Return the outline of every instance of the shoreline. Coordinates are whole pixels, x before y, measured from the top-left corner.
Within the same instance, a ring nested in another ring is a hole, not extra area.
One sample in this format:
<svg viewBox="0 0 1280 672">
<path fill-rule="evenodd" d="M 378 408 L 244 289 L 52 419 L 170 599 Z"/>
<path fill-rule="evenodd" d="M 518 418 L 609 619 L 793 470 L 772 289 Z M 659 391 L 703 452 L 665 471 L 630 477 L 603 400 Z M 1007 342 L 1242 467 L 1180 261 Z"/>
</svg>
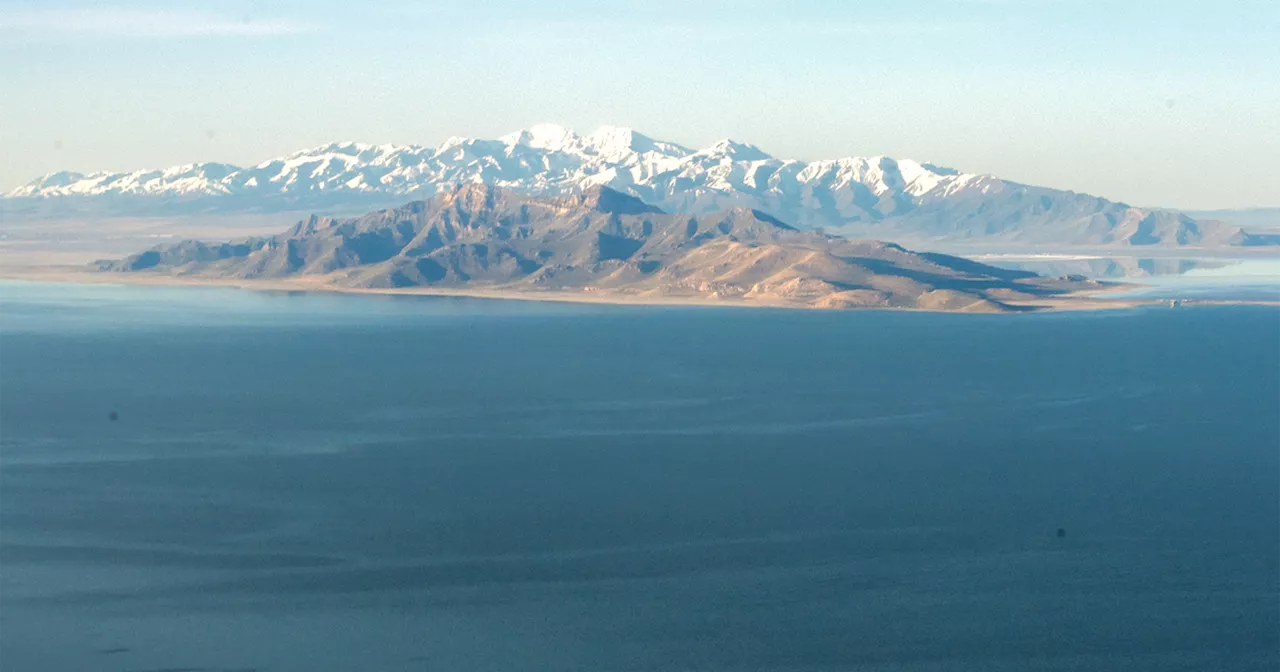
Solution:
<svg viewBox="0 0 1280 672">
<path fill-rule="evenodd" d="M 59 271 L 45 269 L 15 272 L 0 268 L 0 280 L 9 280 L 87 285 L 182 287 L 217 287 L 262 292 L 299 292 L 350 295 L 445 297 L 589 304 L 670 306 L 732 307 L 736 306 L 804 309 L 809 307 L 793 303 L 758 301 L 745 301 L 702 297 L 652 296 L 619 294 L 614 292 L 575 292 L 553 291 L 538 292 L 476 288 L 470 289 L 417 287 L 395 288 L 352 288 L 326 283 L 323 278 L 266 279 L 262 280 L 242 279 L 195 278 L 127 273 L 113 273 L 71 270 Z"/>
<path fill-rule="evenodd" d="M 202 278 L 128 273 L 108 273 L 61 267 L 26 267 L 20 269 L 0 267 L 0 279 L 21 281 L 92 285 L 185 287 L 221 287 L 263 292 L 307 292 L 358 295 L 423 296 L 606 305 L 771 308 L 831 311 L 880 310 L 947 313 L 969 313 L 974 311 L 875 306 L 840 308 L 821 308 L 795 301 L 687 296 L 630 294 L 604 290 L 564 291 L 534 291 L 497 288 L 442 288 L 420 287 L 392 288 L 353 288 L 330 284 L 327 276 L 265 280 Z M 993 314 L 1111 310 L 1150 306 L 1166 305 L 1169 300 L 1136 298 L 1106 299 L 1105 295 L 1129 290 L 1141 283 L 1118 283 L 1113 286 L 1024 302 L 1002 301 L 1014 310 L 988 313 Z M 1224 300 L 1192 300 L 1182 301 L 1184 306 L 1245 304 L 1254 305 L 1280 305 L 1280 301 Z"/>
</svg>

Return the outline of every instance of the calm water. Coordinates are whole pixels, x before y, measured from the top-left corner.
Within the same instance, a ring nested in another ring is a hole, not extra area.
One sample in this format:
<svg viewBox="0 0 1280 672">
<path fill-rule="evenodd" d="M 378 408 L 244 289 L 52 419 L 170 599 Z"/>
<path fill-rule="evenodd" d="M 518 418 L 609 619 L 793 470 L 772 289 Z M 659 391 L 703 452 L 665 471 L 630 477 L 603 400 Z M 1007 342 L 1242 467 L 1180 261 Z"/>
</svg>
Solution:
<svg viewBox="0 0 1280 672">
<path fill-rule="evenodd" d="M 91 287 L 0 284 L 0 664 L 5 672 L 164 670 L 358 671 L 377 670 L 1276 670 L 1280 661 L 1280 310 L 1250 307 L 1004 316 L 598 307 L 464 300 L 254 294 L 232 290 Z"/>
<path fill-rule="evenodd" d="M 1134 283 L 1128 291 L 1109 294 L 1112 298 L 1185 299 L 1231 301 L 1280 301 L 1280 258 L 1259 256 L 1249 258 L 1164 256 L 1160 257 L 1042 254 L 989 254 L 976 257 L 986 263 L 1018 270 L 1026 270 L 1049 276 L 1076 274 L 1103 281 Z"/>
</svg>

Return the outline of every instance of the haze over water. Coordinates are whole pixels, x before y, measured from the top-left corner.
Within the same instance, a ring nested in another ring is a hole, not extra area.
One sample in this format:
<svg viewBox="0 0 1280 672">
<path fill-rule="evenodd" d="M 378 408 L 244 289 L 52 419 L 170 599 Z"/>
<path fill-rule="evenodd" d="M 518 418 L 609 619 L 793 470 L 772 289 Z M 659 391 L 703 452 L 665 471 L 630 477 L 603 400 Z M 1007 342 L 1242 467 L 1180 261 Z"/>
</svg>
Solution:
<svg viewBox="0 0 1280 672">
<path fill-rule="evenodd" d="M 434 298 L 269 294 L 224 289 L 85 286 L 4 282 L 0 290 L 0 655 L 4 671 L 157 670 L 1099 670 L 1275 670 L 1280 657 L 1280 310 L 1248 306 L 1025 315 L 990 315 L 587 306 Z"/>
</svg>

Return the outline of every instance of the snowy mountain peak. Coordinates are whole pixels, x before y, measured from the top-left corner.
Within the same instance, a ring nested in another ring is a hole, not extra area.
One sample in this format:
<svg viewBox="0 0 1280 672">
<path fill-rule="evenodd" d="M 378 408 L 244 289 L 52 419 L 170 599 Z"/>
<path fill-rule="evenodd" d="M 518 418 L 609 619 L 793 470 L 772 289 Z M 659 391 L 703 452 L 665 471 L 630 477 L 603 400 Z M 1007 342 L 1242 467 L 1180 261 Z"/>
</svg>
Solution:
<svg viewBox="0 0 1280 672">
<path fill-rule="evenodd" d="M 434 148 L 342 142 L 317 146 L 243 168 L 220 163 L 194 163 L 164 169 L 127 172 L 52 173 L 11 191 L 0 202 L 0 213 L 180 214 L 186 212 L 319 209 L 330 211 L 375 205 L 384 206 L 431 195 L 459 184 L 489 185 L 534 194 L 565 195 L 605 186 L 627 197 L 605 192 L 604 203 L 612 208 L 632 197 L 668 212 L 696 214 L 739 208 L 757 209 L 790 225 L 855 236 L 912 240 L 941 238 L 966 241 L 998 237 L 1013 242 L 1056 242 L 1196 245 L 1214 241 L 1254 241 L 1263 239 L 1166 211 L 1140 209 L 1082 194 L 1018 184 L 987 175 L 966 174 L 927 163 L 883 156 L 806 161 L 776 159 L 756 146 L 727 138 L 695 152 L 624 127 L 604 126 L 584 136 L 557 124 L 540 124 L 493 140 L 453 137 Z"/>
<path fill-rule="evenodd" d="M 680 158 L 690 153 L 688 149 L 672 143 L 661 142 L 627 127 L 604 126 L 584 136 L 568 128 L 554 124 L 540 124 L 502 136 L 499 141 L 513 148 L 521 147 L 613 161 L 626 162 L 634 156 L 654 154 L 664 157 Z"/>
<path fill-rule="evenodd" d="M 725 138 L 698 152 L 700 154 L 727 157 L 736 161 L 757 161 L 773 159 L 773 157 L 755 145 L 736 141 L 730 138 Z"/>
<path fill-rule="evenodd" d="M 659 141 L 630 128 L 606 126 L 598 129 L 584 138 L 584 143 L 594 148 L 602 155 L 616 155 L 632 152 L 640 154 L 647 154 L 651 153 L 674 158 L 682 158 L 692 153 L 689 149 L 678 144 Z"/>
<path fill-rule="evenodd" d="M 23 191 L 29 191 L 33 193 L 48 188 L 55 189 L 71 185 L 88 177 L 83 173 L 68 171 L 59 171 L 44 175 L 19 188 L 8 196 L 14 196 Z"/>
<path fill-rule="evenodd" d="M 499 140 L 510 145 L 521 145 L 533 148 L 554 151 L 559 151 L 576 146 L 580 140 L 579 136 L 571 130 L 559 125 L 548 123 L 543 123 L 502 136 Z"/>
<path fill-rule="evenodd" d="M 618 155 L 629 152 L 644 153 L 657 151 L 666 154 L 675 146 L 657 142 L 653 139 L 629 128 L 623 127 L 604 126 L 591 133 L 583 138 L 584 144 L 596 150 L 601 155 Z M 676 152 L 681 155 L 688 152 Z"/>
</svg>

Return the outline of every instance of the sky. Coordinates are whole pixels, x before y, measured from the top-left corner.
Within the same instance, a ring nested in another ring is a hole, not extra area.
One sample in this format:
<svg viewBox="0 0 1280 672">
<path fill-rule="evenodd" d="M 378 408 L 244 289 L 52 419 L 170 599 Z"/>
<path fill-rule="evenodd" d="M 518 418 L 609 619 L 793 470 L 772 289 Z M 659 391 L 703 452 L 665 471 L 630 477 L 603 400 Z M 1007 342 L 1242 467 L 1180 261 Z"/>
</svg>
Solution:
<svg viewBox="0 0 1280 672">
<path fill-rule="evenodd" d="M 380 2 L 89 2 L 0 0 L 0 190 L 7 190 L 50 171 L 141 170 L 212 159 L 242 165 L 331 141 L 436 145 L 450 136 L 494 137 L 545 121 L 588 132 L 602 125 L 628 126 L 656 138 L 699 148 L 726 137 L 758 145 L 777 157 L 806 159 L 885 155 L 926 161 L 1028 183 L 1085 192 L 1137 205 L 1188 208 L 1280 207 L 1280 3 L 1272 0 L 900 0 L 893 2 L 765 0 L 617 0 Z"/>
</svg>

